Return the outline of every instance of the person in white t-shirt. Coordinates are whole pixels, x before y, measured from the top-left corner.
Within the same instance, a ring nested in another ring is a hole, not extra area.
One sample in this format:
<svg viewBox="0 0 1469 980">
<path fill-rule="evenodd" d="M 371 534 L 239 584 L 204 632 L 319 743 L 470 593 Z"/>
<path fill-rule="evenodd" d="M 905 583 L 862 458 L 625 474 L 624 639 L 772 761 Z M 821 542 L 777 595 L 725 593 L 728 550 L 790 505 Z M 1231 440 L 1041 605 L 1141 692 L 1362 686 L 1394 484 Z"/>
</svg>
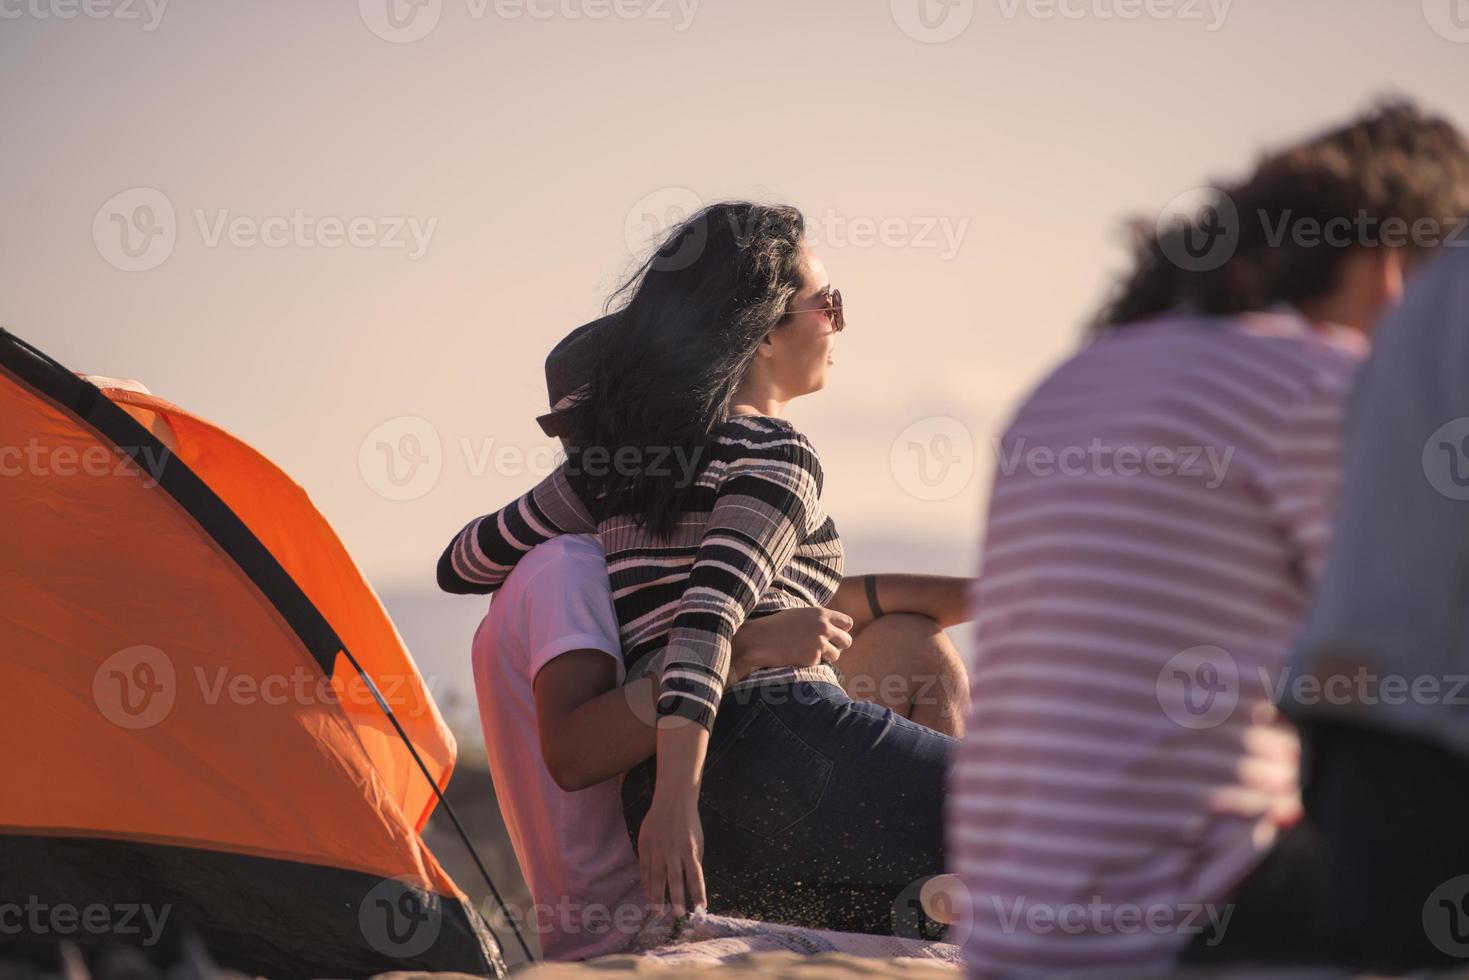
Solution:
<svg viewBox="0 0 1469 980">
<path fill-rule="evenodd" d="M 615 778 L 576 793 L 560 789 L 541 756 L 533 681 L 547 663 L 575 651 L 604 656 L 618 683 L 623 679 L 617 629 L 601 547 L 589 536 L 564 536 L 534 549 L 507 581 L 473 637 L 473 670 L 487 754 L 503 817 L 535 906 L 530 923 L 548 960 L 580 959 L 622 950 L 642 923 L 638 866 L 620 816 L 619 790 Z"/>
</svg>

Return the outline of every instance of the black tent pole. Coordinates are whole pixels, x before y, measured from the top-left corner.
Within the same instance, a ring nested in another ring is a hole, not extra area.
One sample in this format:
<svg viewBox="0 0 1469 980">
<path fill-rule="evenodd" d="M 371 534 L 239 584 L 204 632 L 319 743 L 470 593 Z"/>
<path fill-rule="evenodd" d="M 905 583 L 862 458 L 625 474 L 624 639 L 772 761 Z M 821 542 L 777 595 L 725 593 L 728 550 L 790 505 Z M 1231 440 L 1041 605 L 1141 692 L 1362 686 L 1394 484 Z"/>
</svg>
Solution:
<svg viewBox="0 0 1469 980">
<path fill-rule="evenodd" d="M 414 759 L 433 791 L 440 805 L 445 809 L 506 919 L 521 948 L 530 962 L 536 960 L 519 928 L 515 918 L 495 884 L 462 823 L 430 774 L 424 762 L 399 721 L 371 678 L 351 653 L 344 645 L 341 651 L 367 685 L 375 700 L 392 724 Z"/>
</svg>

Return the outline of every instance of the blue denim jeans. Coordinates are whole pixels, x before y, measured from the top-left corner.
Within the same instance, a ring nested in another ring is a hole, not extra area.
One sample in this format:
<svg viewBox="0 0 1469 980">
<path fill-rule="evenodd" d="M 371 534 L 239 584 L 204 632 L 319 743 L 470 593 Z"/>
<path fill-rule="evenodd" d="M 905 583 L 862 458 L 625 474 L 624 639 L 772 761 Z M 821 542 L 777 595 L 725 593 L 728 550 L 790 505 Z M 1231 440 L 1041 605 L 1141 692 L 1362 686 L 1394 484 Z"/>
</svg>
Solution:
<svg viewBox="0 0 1469 980">
<path fill-rule="evenodd" d="M 702 781 L 700 812 L 705 839 L 704 868 L 711 912 L 844 931 L 908 935 L 934 935 L 916 904 L 919 882 L 944 870 L 943 805 L 947 764 L 954 740 L 871 703 L 851 700 L 837 685 L 801 682 L 748 689 L 725 696 L 715 720 Z M 622 786 L 624 816 L 634 844 L 653 797 L 656 767 L 652 759 L 629 771 Z"/>
</svg>

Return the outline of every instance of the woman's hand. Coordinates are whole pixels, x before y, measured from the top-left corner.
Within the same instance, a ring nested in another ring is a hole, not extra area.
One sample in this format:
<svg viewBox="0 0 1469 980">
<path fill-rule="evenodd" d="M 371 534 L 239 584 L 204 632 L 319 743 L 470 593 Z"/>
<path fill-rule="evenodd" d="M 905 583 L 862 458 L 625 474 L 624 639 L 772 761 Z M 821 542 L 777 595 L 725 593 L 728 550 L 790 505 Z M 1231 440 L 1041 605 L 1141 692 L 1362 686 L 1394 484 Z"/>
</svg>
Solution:
<svg viewBox="0 0 1469 980">
<path fill-rule="evenodd" d="M 812 667 L 824 662 L 835 663 L 852 643 L 853 618 L 840 611 L 817 607 L 800 607 L 745 620 L 735 635 L 732 644 L 731 681 L 738 681 L 758 669 L 787 667 Z"/>
<path fill-rule="evenodd" d="M 702 866 L 704 844 L 702 828 L 698 813 L 697 789 L 691 793 L 686 789 L 664 792 L 661 784 L 655 789 L 651 806 L 640 828 L 638 851 L 642 883 L 648 903 L 655 908 L 670 905 L 677 916 L 704 907 L 707 902 Z"/>
</svg>

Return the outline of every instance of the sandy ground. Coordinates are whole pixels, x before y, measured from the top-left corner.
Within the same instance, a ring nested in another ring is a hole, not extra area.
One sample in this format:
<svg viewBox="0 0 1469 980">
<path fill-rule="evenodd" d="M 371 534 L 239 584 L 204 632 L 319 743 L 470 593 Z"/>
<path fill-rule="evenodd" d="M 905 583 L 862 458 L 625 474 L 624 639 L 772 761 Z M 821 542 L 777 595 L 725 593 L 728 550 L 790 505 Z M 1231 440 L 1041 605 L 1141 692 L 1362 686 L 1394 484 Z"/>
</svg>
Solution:
<svg viewBox="0 0 1469 980">
<path fill-rule="evenodd" d="M 960 970 L 923 961 L 872 960 L 831 953 L 808 957 L 791 953 L 754 954 L 720 966 L 669 965 L 654 960 L 632 956 L 608 956 L 584 963 L 524 966 L 511 972 L 515 980 L 568 980 L 603 977 L 609 974 L 655 978 L 731 976 L 754 976 L 806 980 L 879 977 L 955 980 L 963 976 Z M 1177 972 L 1159 980 L 1391 980 L 1380 975 L 1350 974 L 1328 969 L 1297 968 L 1235 967 Z M 463 974 L 388 973 L 372 980 L 483 980 Z M 1440 972 L 1414 973 L 1411 977 L 1439 980 L 1469 980 L 1469 969 Z"/>
<path fill-rule="evenodd" d="M 960 969 L 919 960 L 872 960 L 831 953 L 805 957 L 792 953 L 757 953 L 726 965 L 705 967 L 671 966 L 632 956 L 605 957 L 582 964 L 548 964 L 524 968 L 514 973 L 515 979 L 558 980 L 580 977 L 591 978 L 610 972 L 653 978 L 726 975 L 783 978 L 852 978 L 875 977 L 928 978 L 935 980 L 955 980 L 964 976 Z M 1354 975 L 1327 968 L 1237 967 L 1182 971 L 1155 980 L 1379 980 L 1379 975 Z M 1412 977 L 1432 977 L 1436 980 L 1469 980 L 1469 969 L 1435 973 L 1416 973 Z"/>
<path fill-rule="evenodd" d="M 940 980 L 954 980 L 962 975 L 957 968 L 921 960 L 878 960 L 828 953 L 807 957 L 792 952 L 749 954 L 718 966 L 673 965 L 634 956 L 611 956 L 581 964 L 545 964 L 523 969 L 515 974 L 516 979 L 553 980 L 564 978 L 589 977 L 608 972 L 663 978 L 690 975 L 737 975 L 814 980 L 822 978 L 891 977 Z"/>
</svg>

